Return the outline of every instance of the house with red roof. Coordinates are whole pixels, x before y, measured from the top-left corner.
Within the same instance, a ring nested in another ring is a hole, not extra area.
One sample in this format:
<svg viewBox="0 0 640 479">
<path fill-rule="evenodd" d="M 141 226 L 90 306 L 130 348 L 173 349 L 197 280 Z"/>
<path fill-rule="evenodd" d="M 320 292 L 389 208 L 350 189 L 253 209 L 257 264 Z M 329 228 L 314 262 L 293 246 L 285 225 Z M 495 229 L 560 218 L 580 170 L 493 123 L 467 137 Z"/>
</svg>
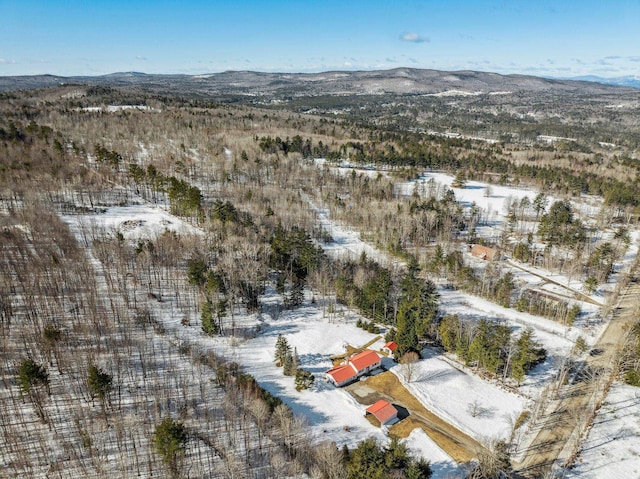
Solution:
<svg viewBox="0 0 640 479">
<path fill-rule="evenodd" d="M 380 422 L 381 426 L 390 425 L 396 423 L 398 420 L 398 410 L 390 403 L 384 400 L 380 400 L 370 406 L 366 409 L 366 413 L 370 413 Z"/>
<path fill-rule="evenodd" d="M 398 344 L 394 341 L 390 341 L 383 346 L 382 351 L 385 352 L 390 355 L 393 355 L 396 350 L 397 350 L 398 346 Z"/>
<path fill-rule="evenodd" d="M 349 363 L 352 364 L 355 369 L 359 375 L 365 374 L 381 366 L 381 359 L 380 355 L 376 352 L 372 350 L 365 350 L 349 358 Z"/>
<path fill-rule="evenodd" d="M 335 387 L 340 387 L 345 385 L 351 382 L 356 380 L 358 377 L 357 371 L 348 363 L 342 364 L 331 369 L 325 373 L 327 379 L 334 383 Z"/>
<path fill-rule="evenodd" d="M 349 358 L 346 363 L 334 367 L 325 373 L 326 378 L 333 383 L 336 387 L 340 387 L 356 380 L 362 376 L 381 366 L 381 358 L 379 354 L 371 350 L 365 350 Z"/>
</svg>

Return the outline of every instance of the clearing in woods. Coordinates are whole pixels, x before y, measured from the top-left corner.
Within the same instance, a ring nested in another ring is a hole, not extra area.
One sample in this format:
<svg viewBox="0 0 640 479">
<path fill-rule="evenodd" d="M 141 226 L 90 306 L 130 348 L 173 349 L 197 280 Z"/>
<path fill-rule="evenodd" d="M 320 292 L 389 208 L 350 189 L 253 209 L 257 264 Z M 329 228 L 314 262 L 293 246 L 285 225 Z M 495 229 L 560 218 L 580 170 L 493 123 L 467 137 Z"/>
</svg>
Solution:
<svg viewBox="0 0 640 479">
<path fill-rule="evenodd" d="M 388 371 L 369 377 L 364 381 L 360 381 L 345 387 L 359 403 L 366 405 L 372 404 L 379 399 L 385 399 L 396 406 L 400 406 L 400 418 L 405 417 L 398 423 L 388 428 L 390 434 L 402 438 L 408 437 L 412 430 L 419 427 L 442 449 L 458 463 L 465 463 L 476 457 L 483 448 L 481 444 L 469 436 L 437 416 L 423 406 L 400 382 L 392 372 Z"/>
</svg>

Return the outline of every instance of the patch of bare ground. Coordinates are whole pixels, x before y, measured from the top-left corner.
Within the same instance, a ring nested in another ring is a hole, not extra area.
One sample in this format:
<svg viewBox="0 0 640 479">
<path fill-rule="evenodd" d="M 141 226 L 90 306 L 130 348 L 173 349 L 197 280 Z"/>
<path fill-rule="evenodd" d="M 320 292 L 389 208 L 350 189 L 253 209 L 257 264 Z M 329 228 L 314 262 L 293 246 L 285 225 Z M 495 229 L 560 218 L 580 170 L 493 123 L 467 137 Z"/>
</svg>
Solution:
<svg viewBox="0 0 640 479">
<path fill-rule="evenodd" d="M 346 345 L 346 352 L 342 354 L 331 356 L 330 360 L 331 359 L 334 365 L 340 364 L 346 358 L 363 351 L 379 340 L 382 336 L 377 336 L 365 344 L 359 347 L 355 347 L 349 344 Z"/>
<path fill-rule="evenodd" d="M 369 423 L 373 425 L 375 427 L 381 427 L 381 424 L 379 420 L 372 414 L 366 414 L 365 418 L 369 421 Z M 402 436 L 405 437 L 407 436 Z"/>
<path fill-rule="evenodd" d="M 386 372 L 373 376 L 347 387 L 355 399 L 362 404 L 369 405 L 380 399 L 385 399 L 395 405 L 400 411 L 399 417 L 403 420 L 389 428 L 389 434 L 405 439 L 417 427 L 421 428 L 432 440 L 458 463 L 465 463 L 476 457 L 482 448 L 481 444 L 463 432 L 446 422 L 424 407 L 400 382 L 391 371 Z"/>
</svg>

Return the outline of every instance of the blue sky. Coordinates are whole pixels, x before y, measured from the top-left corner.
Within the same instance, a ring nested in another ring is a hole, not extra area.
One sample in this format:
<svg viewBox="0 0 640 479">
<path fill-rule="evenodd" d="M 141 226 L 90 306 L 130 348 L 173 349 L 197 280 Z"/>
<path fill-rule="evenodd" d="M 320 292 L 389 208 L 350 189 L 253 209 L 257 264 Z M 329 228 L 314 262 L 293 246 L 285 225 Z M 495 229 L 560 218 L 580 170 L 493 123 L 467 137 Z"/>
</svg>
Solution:
<svg viewBox="0 0 640 479">
<path fill-rule="evenodd" d="M 447 70 L 467 69 L 552 76 L 573 76 L 591 74 L 602 76 L 640 75 L 640 0 L 493 1 L 473 0 L 406 1 L 402 0 L 335 0 L 165 1 L 0 0 L 0 75 L 40 74 L 77 75 L 95 75 L 123 71 L 197 74 L 233 70 L 304 72 L 334 70 L 385 69 L 403 66 Z"/>
</svg>

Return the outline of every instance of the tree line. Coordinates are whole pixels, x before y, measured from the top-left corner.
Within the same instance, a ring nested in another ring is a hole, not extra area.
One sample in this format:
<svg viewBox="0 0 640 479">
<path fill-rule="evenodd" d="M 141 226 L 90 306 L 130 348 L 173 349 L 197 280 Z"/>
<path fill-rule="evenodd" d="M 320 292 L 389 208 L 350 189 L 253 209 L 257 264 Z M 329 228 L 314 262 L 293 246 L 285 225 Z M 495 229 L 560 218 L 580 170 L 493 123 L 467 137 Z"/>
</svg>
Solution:
<svg viewBox="0 0 640 479">
<path fill-rule="evenodd" d="M 532 329 L 526 329 L 518 335 L 513 335 L 513 328 L 501 322 L 492 322 L 482 319 L 478 322 L 466 322 L 457 315 L 448 315 L 442 318 L 438 327 L 438 336 L 443 347 L 449 352 L 454 353 L 468 365 L 476 367 L 492 375 L 505 379 L 510 378 L 519 383 L 523 380 L 527 372 L 546 358 L 546 352 L 535 339 Z"/>
</svg>

